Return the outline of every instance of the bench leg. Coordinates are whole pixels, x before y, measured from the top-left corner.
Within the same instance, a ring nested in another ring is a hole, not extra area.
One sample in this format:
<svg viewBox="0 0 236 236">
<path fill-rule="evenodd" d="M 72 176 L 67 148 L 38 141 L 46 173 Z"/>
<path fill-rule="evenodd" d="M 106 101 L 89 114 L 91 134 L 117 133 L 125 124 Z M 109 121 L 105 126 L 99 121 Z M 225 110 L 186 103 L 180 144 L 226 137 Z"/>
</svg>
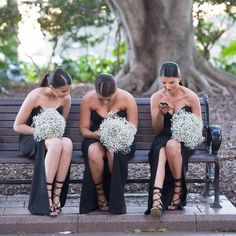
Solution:
<svg viewBox="0 0 236 236">
<path fill-rule="evenodd" d="M 211 164 L 207 163 L 206 164 L 206 179 L 209 180 L 211 179 L 212 172 L 212 168 Z M 210 185 L 209 182 L 206 182 L 205 185 L 205 190 L 204 195 L 205 197 L 210 196 L 209 191 L 210 186 L 209 188 Z"/>
<path fill-rule="evenodd" d="M 212 205 L 210 206 L 213 208 L 221 208 L 221 206 L 219 202 L 219 164 L 218 160 L 215 164 L 215 174 L 214 178 L 215 176 L 214 181 L 214 201 Z"/>
</svg>

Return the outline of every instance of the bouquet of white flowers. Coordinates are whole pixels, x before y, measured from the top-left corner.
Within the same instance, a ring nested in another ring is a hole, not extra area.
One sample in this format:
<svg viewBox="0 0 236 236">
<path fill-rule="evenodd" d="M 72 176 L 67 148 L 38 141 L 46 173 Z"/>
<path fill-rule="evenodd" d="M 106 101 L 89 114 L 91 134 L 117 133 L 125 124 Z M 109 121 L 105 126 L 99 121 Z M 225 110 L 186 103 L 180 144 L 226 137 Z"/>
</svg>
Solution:
<svg viewBox="0 0 236 236">
<path fill-rule="evenodd" d="M 53 108 L 50 108 L 46 109 L 42 109 L 41 112 L 33 117 L 33 121 L 31 125 L 31 126 L 35 128 L 33 135 L 35 140 L 39 141 L 44 140 L 48 138 L 58 137 L 62 137 L 64 133 L 66 124 L 64 117 L 55 109 Z"/>
<path fill-rule="evenodd" d="M 173 115 L 172 120 L 171 130 L 172 132 L 172 138 L 184 143 L 185 146 L 191 148 L 189 149 L 193 149 L 195 148 L 201 143 L 204 141 L 204 136 L 203 138 L 202 131 L 203 127 L 202 120 L 193 113 L 185 111 L 186 110 L 181 109 L 181 110 Z"/>
<path fill-rule="evenodd" d="M 134 137 L 137 131 L 133 123 L 129 122 L 123 117 L 119 117 L 116 113 L 112 112 L 109 112 L 106 118 L 104 119 L 99 128 L 100 136 L 101 134 L 100 140 L 101 142 L 106 148 L 115 152 L 120 152 L 125 154 L 129 152 L 130 151 L 130 147 L 134 141 Z"/>
</svg>

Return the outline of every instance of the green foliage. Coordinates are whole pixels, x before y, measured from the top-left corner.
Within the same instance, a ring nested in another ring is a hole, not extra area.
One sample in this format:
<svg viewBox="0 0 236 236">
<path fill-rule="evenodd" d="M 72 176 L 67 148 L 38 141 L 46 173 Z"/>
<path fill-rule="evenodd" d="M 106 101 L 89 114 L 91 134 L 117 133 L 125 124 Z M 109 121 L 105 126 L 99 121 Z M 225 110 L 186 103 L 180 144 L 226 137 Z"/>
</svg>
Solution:
<svg viewBox="0 0 236 236">
<path fill-rule="evenodd" d="M 62 35 L 66 41 L 70 40 L 72 42 L 80 42 L 82 46 L 93 46 L 97 43 L 102 41 L 104 36 L 100 36 L 96 37 L 92 34 L 87 32 L 81 32 L 82 28 L 90 26 L 101 27 L 109 25 L 113 22 L 109 9 L 105 1 L 103 0 L 75 0 L 71 1 L 57 0 L 51 0 L 42 3 L 40 11 L 41 15 L 38 21 L 41 26 L 41 28 L 51 41 L 57 41 Z"/>
<path fill-rule="evenodd" d="M 1 70 L 0 71 L 0 88 L 5 87 L 7 84 L 7 76 L 5 72 Z"/>
<path fill-rule="evenodd" d="M 94 82 L 96 77 L 102 73 L 109 73 L 115 75 L 117 71 L 117 68 L 118 64 L 121 68 L 123 66 L 125 61 L 126 47 L 125 42 L 124 42 L 119 45 L 112 51 L 112 55 L 114 56 L 114 59 L 101 58 L 100 56 L 95 55 L 83 56 L 79 57 L 79 60 L 75 61 L 74 61 L 70 59 L 64 59 L 62 63 L 60 64 L 64 69 L 70 73 L 72 77 L 75 82 Z"/>
<path fill-rule="evenodd" d="M 221 58 L 214 58 L 214 61 L 217 67 L 223 70 L 233 74 L 236 75 L 236 62 L 231 62 L 224 60 Z"/>
<path fill-rule="evenodd" d="M 23 63 L 23 71 L 27 79 L 27 82 L 32 83 L 37 83 L 38 81 L 38 76 L 39 76 L 35 66 L 31 64 L 27 63 Z"/>
<path fill-rule="evenodd" d="M 74 82 L 93 82 L 98 75 L 102 73 L 106 73 L 115 74 L 116 62 L 115 60 L 107 59 L 103 59 L 98 56 L 81 56 L 78 61 L 74 61 L 69 59 L 64 59 L 61 65 L 64 69 L 70 73 L 72 77 Z"/>
<path fill-rule="evenodd" d="M 236 21 L 236 17 L 234 13 L 236 5 L 236 1 L 209 0 L 208 2 L 216 6 L 219 4 L 224 4 L 221 6 L 222 10 L 222 14 L 215 16 L 215 21 L 210 21 L 212 20 L 207 19 L 209 9 L 204 10 L 200 7 L 207 2 L 203 0 L 195 0 L 194 3 L 197 4 L 197 11 L 192 13 L 197 23 L 194 29 L 197 47 L 200 53 L 208 60 L 211 58 L 210 51 L 214 45 L 216 45 L 221 36 L 232 27 L 232 26 Z M 218 19 L 218 24 L 215 23 Z"/>
<path fill-rule="evenodd" d="M 221 52 L 221 57 L 223 58 L 227 58 L 225 59 L 232 57 L 236 57 L 236 41 L 231 42 L 228 46 L 225 47 L 224 46 Z"/>
<path fill-rule="evenodd" d="M 6 39 L 13 37 L 12 36 L 17 34 L 17 27 L 18 23 L 21 19 L 21 16 L 18 10 L 17 6 L 16 1 L 7 0 L 5 5 L 1 5 L 0 10 L 0 41 L 1 43 L 5 41 L 3 40 Z"/>
<path fill-rule="evenodd" d="M 224 70 L 236 75 L 236 59 L 235 61 L 236 55 L 236 41 L 232 41 L 228 46 L 222 46 L 222 48 L 221 53 L 219 58 L 214 58 L 215 64 L 220 68 L 223 70 Z"/>
<path fill-rule="evenodd" d="M 10 64 L 18 64 L 18 60 L 17 49 L 18 45 L 17 36 L 18 23 L 21 19 L 21 16 L 18 10 L 17 6 L 16 1 L 8 0 L 5 5 L 1 5 L 0 10 L 0 49 L 1 47 L 0 54 L 0 78 L 1 82 L 0 83 L 1 91 L 3 91 L 5 86 L 6 87 L 7 87 L 8 81 L 6 72 L 9 67 Z"/>
<path fill-rule="evenodd" d="M 0 45 L 1 49 L 0 54 L 1 57 L 5 58 L 5 61 L 12 61 L 16 62 L 17 60 L 17 49 L 18 45 L 17 38 L 17 31 L 18 23 L 21 19 L 21 16 L 19 12 L 16 4 L 15 1 L 10 1 L 8 0 L 6 4 L 0 7 Z M 7 67 L 7 62 L 6 65 Z"/>
<path fill-rule="evenodd" d="M 200 53 L 208 60 L 210 59 L 210 50 L 214 45 L 216 42 L 220 37 L 226 30 L 227 29 L 219 29 L 214 23 L 205 21 L 202 17 L 200 20 L 199 18 L 198 24 L 195 29 L 195 35 L 197 38 L 197 40 L 200 45 L 198 48 Z"/>
<path fill-rule="evenodd" d="M 117 45 L 117 47 L 112 51 L 112 55 L 114 56 L 121 55 L 125 56 L 126 52 L 126 46 L 125 42 L 123 42 L 119 45 Z"/>
<path fill-rule="evenodd" d="M 2 57 L 5 58 L 5 67 L 8 67 L 8 63 L 6 63 L 11 61 L 12 63 L 15 62 L 15 64 L 18 60 L 18 56 L 17 51 L 18 43 L 14 36 L 13 36 L 11 37 L 10 37 L 1 42 L 0 43 L 1 48 L 0 55 L 2 54 Z"/>
</svg>

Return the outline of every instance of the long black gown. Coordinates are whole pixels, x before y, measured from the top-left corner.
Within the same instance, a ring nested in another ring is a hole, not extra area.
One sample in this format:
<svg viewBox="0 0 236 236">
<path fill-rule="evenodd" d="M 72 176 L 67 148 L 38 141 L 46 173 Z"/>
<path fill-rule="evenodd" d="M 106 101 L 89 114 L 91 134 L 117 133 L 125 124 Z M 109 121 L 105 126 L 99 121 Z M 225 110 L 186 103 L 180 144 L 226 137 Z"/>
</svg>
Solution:
<svg viewBox="0 0 236 236">
<path fill-rule="evenodd" d="M 154 138 L 149 155 L 150 172 L 151 172 L 149 185 L 148 208 L 144 214 L 150 214 L 150 209 L 152 208 L 153 198 L 153 189 L 157 168 L 158 167 L 159 153 L 161 148 L 166 146 L 166 144 L 171 138 L 171 120 L 172 116 L 169 112 L 164 115 L 164 127 L 161 133 Z M 165 167 L 165 175 L 161 199 L 164 206 L 164 211 L 168 207 L 172 199 L 174 192 L 174 184 L 173 177 L 169 168 L 168 161 Z M 190 149 L 185 146 L 181 142 L 181 151 L 183 163 L 182 173 L 183 179 L 182 206 L 186 205 L 187 188 L 186 186 L 185 175 L 187 171 L 188 167 L 188 163 L 189 157 L 196 151 L 191 149 Z M 188 112 L 192 112 L 191 107 L 185 106 L 182 108 Z"/>
<path fill-rule="evenodd" d="M 114 153 L 113 166 L 111 175 L 108 168 L 108 164 L 105 158 L 104 174 L 103 179 L 105 194 L 109 204 L 109 212 L 113 214 L 122 214 L 126 213 L 126 206 L 124 196 L 124 188 L 126 183 L 128 171 L 128 160 L 133 154 L 135 150 L 134 144 L 133 144 L 129 153 L 125 154 L 119 153 Z M 82 149 L 83 155 L 85 159 L 85 167 L 81 193 L 80 204 L 80 214 L 86 214 L 94 210 L 98 209 L 97 196 L 88 162 L 88 149 L 90 145 L 98 141 L 93 139 L 85 138 L 82 144 Z M 93 131 L 97 131 L 104 118 L 95 111 L 91 111 L 91 125 L 90 130 Z M 118 111 L 117 115 L 121 117 L 126 117 L 126 111 Z"/>
<path fill-rule="evenodd" d="M 45 169 L 44 160 L 46 152 L 44 141 L 39 142 L 34 139 L 33 135 L 19 135 L 19 144 L 21 152 L 24 154 L 35 160 L 35 163 L 31 186 L 29 203 L 28 206 L 28 210 L 33 214 L 47 215 L 49 212 L 49 205 L 48 194 L 46 184 Z M 69 170 L 64 184 L 62 188 L 60 199 L 61 206 L 62 208 L 65 204 L 69 183 Z M 38 107 L 34 108 L 31 113 L 27 121 L 27 125 L 31 126 L 33 117 L 41 112 L 42 108 L 38 106 Z M 61 115 L 63 108 L 62 109 L 61 105 L 57 110 Z"/>
</svg>

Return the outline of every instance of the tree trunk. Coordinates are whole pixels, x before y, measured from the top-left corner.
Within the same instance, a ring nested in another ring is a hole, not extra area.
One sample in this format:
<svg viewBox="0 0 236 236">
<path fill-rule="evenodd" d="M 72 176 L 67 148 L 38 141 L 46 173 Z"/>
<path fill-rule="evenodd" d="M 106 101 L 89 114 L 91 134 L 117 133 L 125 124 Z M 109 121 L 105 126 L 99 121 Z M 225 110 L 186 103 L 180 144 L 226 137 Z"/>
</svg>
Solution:
<svg viewBox="0 0 236 236">
<path fill-rule="evenodd" d="M 194 45 L 193 36 L 192 11 L 193 1 L 189 0 L 168 1 L 163 0 L 108 0 L 108 3 L 123 31 L 126 42 L 127 52 L 125 65 L 116 76 L 118 87 L 123 88 L 136 95 L 148 96 L 160 88 L 159 71 L 161 64 L 166 61 L 174 61 L 178 63 L 180 67 L 184 84 L 191 89 L 198 93 L 205 93 L 212 94 L 217 91 L 227 93 L 226 87 L 230 85 L 236 86 L 235 77 L 223 72 L 217 71 L 197 53 Z"/>
</svg>

